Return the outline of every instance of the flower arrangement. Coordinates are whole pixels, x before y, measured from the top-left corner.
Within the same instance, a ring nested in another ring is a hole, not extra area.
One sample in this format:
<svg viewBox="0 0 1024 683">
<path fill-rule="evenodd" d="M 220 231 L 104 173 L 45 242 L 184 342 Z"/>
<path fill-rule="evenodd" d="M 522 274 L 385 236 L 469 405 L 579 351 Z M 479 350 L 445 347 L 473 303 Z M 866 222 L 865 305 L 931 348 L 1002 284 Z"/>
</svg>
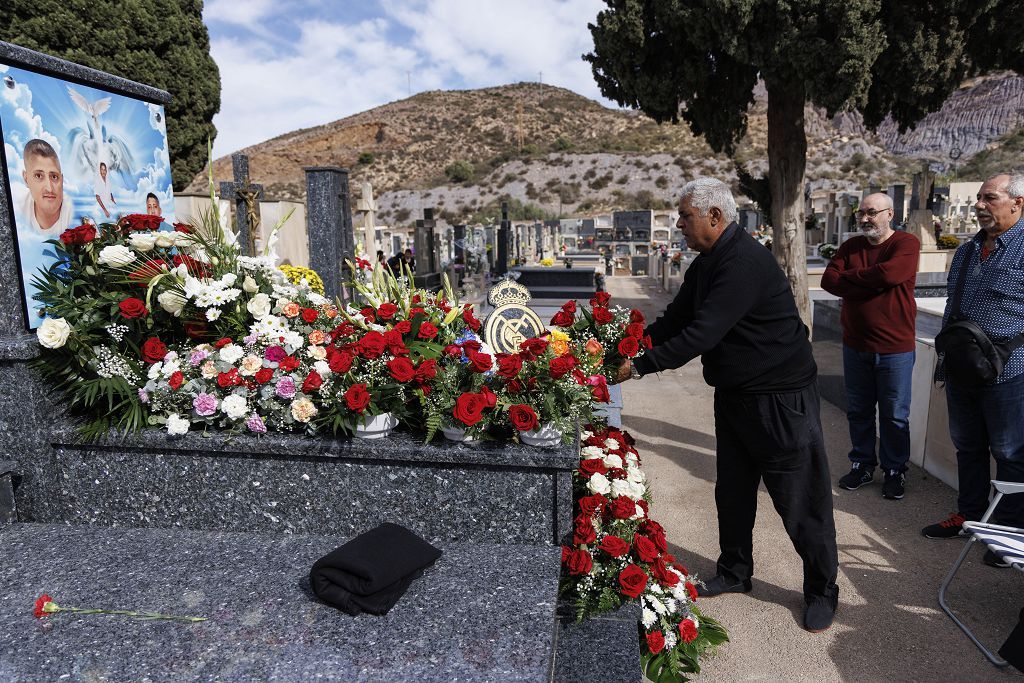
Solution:
<svg viewBox="0 0 1024 683">
<path fill-rule="evenodd" d="M 318 273 L 314 269 L 303 267 L 283 264 L 278 267 L 285 275 L 291 283 L 300 286 L 306 286 L 317 294 L 323 295 L 325 291 L 323 282 Z"/>
<path fill-rule="evenodd" d="M 817 250 L 819 255 L 824 259 L 829 260 L 833 258 L 838 250 L 838 249 L 835 245 L 828 243 L 823 243 L 818 246 Z"/>
<path fill-rule="evenodd" d="M 627 601 L 637 601 L 641 607 L 642 669 L 651 681 L 685 680 L 685 673 L 699 673 L 699 658 L 729 638 L 718 622 L 702 613 L 697 605 L 696 578 L 669 552 L 664 528 L 649 516 L 649 493 L 634 442 L 628 433 L 613 428 L 599 429 L 590 425 L 581 435 L 581 461 L 574 475 L 576 511 L 571 545 L 562 547 L 563 579 L 560 592 L 575 603 L 577 620 L 583 620 L 595 614 L 614 610 Z"/>
<path fill-rule="evenodd" d="M 629 309 L 619 306 L 610 306 L 611 296 L 606 292 L 598 292 L 590 300 L 590 308 L 578 306 L 575 301 L 568 301 L 552 318 L 549 324 L 565 329 L 569 342 L 576 348 L 582 349 L 586 357 L 585 364 L 607 379 L 612 378 L 623 360 L 637 358 L 652 345 L 650 337 L 644 335 L 645 317 L 639 309 Z"/>
</svg>

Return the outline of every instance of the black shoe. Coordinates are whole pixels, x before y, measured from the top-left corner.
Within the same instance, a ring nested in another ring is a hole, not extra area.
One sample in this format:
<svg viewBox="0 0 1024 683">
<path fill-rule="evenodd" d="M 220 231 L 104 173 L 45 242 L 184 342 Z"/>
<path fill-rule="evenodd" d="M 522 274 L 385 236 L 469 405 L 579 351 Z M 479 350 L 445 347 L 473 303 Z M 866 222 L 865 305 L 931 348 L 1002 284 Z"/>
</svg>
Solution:
<svg viewBox="0 0 1024 683">
<path fill-rule="evenodd" d="M 962 526 L 967 519 L 959 513 L 951 513 L 949 517 L 941 522 L 924 527 L 921 532 L 924 537 L 935 539 L 945 539 L 956 538 L 965 535 L 963 531 Z"/>
<path fill-rule="evenodd" d="M 734 583 L 720 574 L 715 576 L 711 579 L 697 586 L 698 597 L 713 597 L 721 595 L 725 593 L 746 593 L 751 591 L 752 587 L 752 583 L 750 579 Z"/>
<path fill-rule="evenodd" d="M 892 500 L 899 500 L 903 498 L 905 494 L 905 477 L 904 473 L 898 470 L 886 470 L 884 474 L 883 493 L 884 498 Z"/>
<path fill-rule="evenodd" d="M 838 486 L 843 489 L 850 490 L 856 490 L 862 486 L 873 481 L 873 467 L 867 466 L 859 462 L 853 462 L 849 473 L 845 475 L 838 480 Z"/>
<path fill-rule="evenodd" d="M 813 633 L 817 633 L 826 630 L 832 625 L 837 608 L 838 598 L 815 597 L 805 606 L 804 623 L 804 628 Z"/>
<path fill-rule="evenodd" d="M 996 568 L 1009 568 L 1011 564 L 990 550 L 986 550 L 983 556 L 982 560 L 985 565 Z"/>
</svg>

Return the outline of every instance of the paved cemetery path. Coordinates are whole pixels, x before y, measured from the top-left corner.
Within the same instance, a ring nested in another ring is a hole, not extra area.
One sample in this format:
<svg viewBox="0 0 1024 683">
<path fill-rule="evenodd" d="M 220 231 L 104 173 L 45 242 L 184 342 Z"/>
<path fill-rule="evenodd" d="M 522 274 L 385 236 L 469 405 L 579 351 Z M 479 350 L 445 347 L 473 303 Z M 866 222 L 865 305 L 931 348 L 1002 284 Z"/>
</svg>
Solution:
<svg viewBox="0 0 1024 683">
<path fill-rule="evenodd" d="M 962 540 L 936 541 L 920 537 L 920 528 L 945 516 L 955 505 L 955 491 L 912 465 L 904 501 L 883 500 L 878 482 L 853 493 L 833 487 L 840 565 L 840 606 L 835 626 L 817 635 L 802 630 L 801 564 L 762 485 L 759 497 L 759 515 L 754 534 L 755 577 L 752 593 L 702 600 L 702 607 L 726 625 L 733 639 L 703 669 L 698 681 L 1020 681 L 1022 674 L 994 669 L 937 606 L 938 585 L 962 547 Z M 712 391 L 703 381 L 698 360 L 683 368 L 624 384 L 623 426 L 635 436 L 653 494 L 652 516 L 665 526 L 674 551 L 690 569 L 710 579 L 718 553 L 714 496 L 715 462 Z M 1024 603 L 1024 575 L 1017 571 L 991 569 L 980 563 L 981 551 L 975 549 L 950 592 L 951 603 L 990 647 L 1001 645 Z M 642 309 L 651 320 L 671 299 L 646 278 L 608 278 L 613 302 Z M 834 479 L 849 469 L 846 454 L 849 446 L 845 414 L 834 405 L 823 400 L 821 416 Z M 834 355 L 816 347 L 819 367 L 835 375 Z"/>
</svg>

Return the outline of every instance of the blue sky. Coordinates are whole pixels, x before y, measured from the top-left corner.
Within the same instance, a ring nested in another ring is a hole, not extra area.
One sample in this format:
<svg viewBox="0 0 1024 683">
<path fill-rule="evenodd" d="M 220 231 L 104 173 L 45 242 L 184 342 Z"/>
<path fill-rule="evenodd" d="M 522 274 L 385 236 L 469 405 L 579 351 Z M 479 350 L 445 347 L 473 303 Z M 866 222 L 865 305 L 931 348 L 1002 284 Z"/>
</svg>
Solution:
<svg viewBox="0 0 1024 683">
<path fill-rule="evenodd" d="M 212 54 L 219 67 L 222 83 L 222 106 L 214 121 L 219 131 L 213 154 L 220 156 L 295 129 L 323 124 L 427 90 L 479 88 L 540 79 L 603 102 L 587 65 L 579 56 L 593 48 L 587 25 L 605 5 L 601 0 L 252 0 L 207 0 L 203 16 L 210 33 Z"/>
</svg>

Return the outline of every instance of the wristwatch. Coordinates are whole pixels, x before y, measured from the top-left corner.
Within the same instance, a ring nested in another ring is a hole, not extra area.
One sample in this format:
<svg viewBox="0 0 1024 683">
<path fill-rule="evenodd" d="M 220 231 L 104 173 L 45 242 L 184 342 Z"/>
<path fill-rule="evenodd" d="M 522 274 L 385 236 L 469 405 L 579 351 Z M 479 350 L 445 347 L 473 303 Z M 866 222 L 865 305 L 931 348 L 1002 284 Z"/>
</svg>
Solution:
<svg viewBox="0 0 1024 683">
<path fill-rule="evenodd" d="M 630 379 L 639 379 L 642 377 L 641 373 L 637 369 L 636 365 L 630 362 Z"/>
</svg>

